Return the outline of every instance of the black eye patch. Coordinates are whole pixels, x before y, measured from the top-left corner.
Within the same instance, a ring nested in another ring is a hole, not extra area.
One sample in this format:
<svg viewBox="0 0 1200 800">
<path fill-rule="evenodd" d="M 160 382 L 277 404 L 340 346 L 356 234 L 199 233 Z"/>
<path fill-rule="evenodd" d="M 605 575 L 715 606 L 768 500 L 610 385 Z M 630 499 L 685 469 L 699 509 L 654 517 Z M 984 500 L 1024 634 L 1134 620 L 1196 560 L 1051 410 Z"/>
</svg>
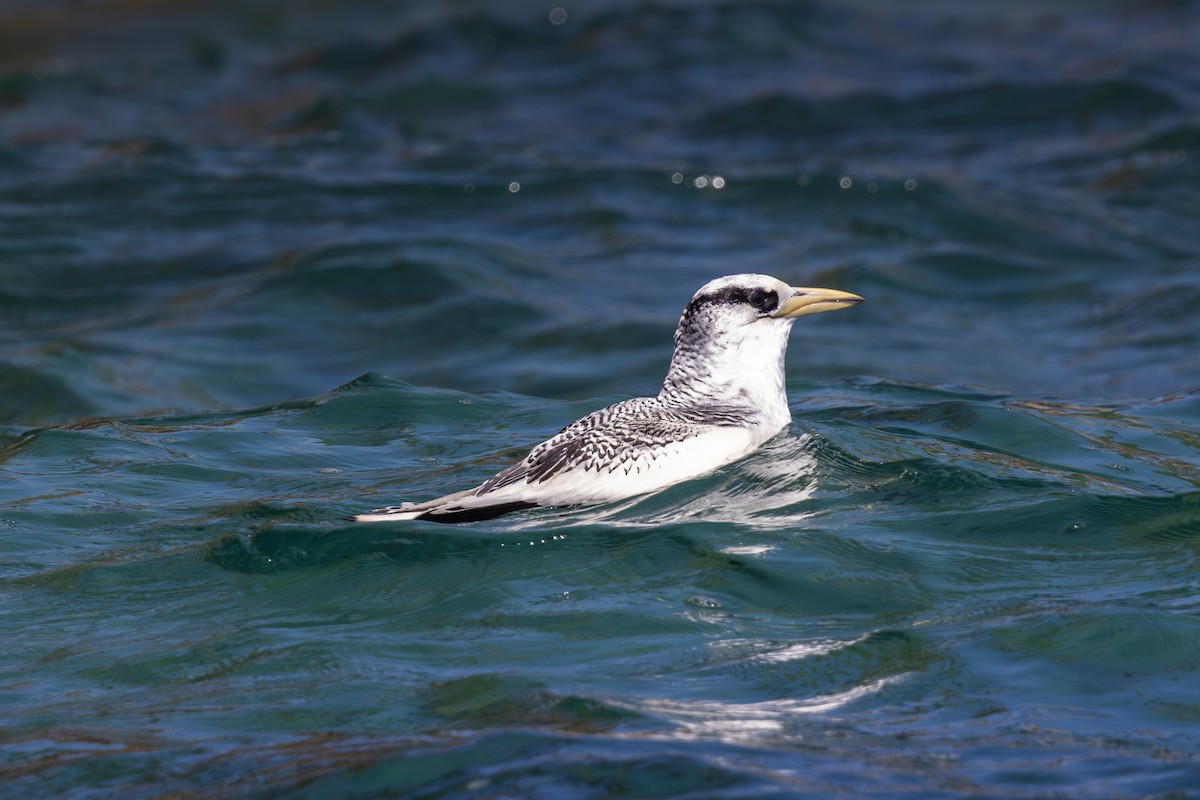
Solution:
<svg viewBox="0 0 1200 800">
<path fill-rule="evenodd" d="M 774 291 L 768 291 L 761 289 L 754 289 L 748 296 L 747 301 L 752 307 L 761 311 L 766 312 L 772 311 L 778 307 L 778 294 Z"/>
<path fill-rule="evenodd" d="M 758 288 L 754 289 L 738 286 L 726 286 L 711 293 L 695 296 L 685 310 L 683 317 L 685 323 L 700 313 L 707 307 L 715 305 L 728 305 L 739 306 L 746 304 L 764 314 L 776 310 L 780 304 L 777 291 Z"/>
</svg>

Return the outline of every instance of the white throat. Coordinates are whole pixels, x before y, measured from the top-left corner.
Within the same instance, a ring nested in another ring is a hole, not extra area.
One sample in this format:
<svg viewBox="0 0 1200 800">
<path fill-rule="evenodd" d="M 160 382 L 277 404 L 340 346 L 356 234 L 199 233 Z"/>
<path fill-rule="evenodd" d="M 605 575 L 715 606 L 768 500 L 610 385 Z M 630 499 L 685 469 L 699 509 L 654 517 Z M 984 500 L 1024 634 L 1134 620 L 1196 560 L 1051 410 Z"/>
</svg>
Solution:
<svg viewBox="0 0 1200 800">
<path fill-rule="evenodd" d="M 749 322 L 715 314 L 687 328 L 682 326 L 677 333 L 677 346 L 660 396 L 665 400 L 680 398 L 690 403 L 703 402 L 753 409 L 760 418 L 760 424 L 781 428 L 791 420 L 785 388 L 784 363 L 791 321 L 765 318 Z"/>
</svg>

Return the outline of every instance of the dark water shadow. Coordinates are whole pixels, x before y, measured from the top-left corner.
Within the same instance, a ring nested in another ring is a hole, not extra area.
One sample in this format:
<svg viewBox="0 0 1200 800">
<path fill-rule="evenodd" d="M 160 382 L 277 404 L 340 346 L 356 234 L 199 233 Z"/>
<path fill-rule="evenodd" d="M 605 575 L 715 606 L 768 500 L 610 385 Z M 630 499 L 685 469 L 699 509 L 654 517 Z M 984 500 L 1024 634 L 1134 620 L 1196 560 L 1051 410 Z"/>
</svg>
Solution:
<svg viewBox="0 0 1200 800">
<path fill-rule="evenodd" d="M 253 527 L 248 534 L 239 532 L 225 534 L 207 545 L 204 556 L 207 560 L 229 570 L 246 573 L 262 573 L 323 566 L 345 559 L 372 553 L 380 553 L 399 561 L 418 562 L 475 552 L 498 545 L 495 533 L 487 530 L 410 521 L 393 524 L 329 523 L 308 524 L 272 521 Z"/>
</svg>

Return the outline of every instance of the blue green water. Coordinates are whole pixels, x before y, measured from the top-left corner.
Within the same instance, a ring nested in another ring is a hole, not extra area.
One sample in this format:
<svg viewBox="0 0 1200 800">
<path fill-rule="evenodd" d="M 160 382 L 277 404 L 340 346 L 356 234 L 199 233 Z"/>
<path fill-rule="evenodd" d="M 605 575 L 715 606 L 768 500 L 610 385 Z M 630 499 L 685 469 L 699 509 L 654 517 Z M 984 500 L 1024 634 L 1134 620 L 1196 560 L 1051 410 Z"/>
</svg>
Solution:
<svg viewBox="0 0 1200 800">
<path fill-rule="evenodd" d="M 317 2 L 9 3 L 0 12 L 0 789 L 2 797 L 1059 797 L 1200 798 L 1200 7 L 1195 2 L 1011 4 L 766 3 L 392 4 Z M 863 307 L 798 321 L 788 356 L 791 429 L 742 462 L 663 492 L 608 506 L 528 511 L 476 525 L 346 525 L 341 515 L 473 486 L 584 412 L 659 387 L 682 305 L 709 278 L 747 270 L 865 295 Z"/>
</svg>

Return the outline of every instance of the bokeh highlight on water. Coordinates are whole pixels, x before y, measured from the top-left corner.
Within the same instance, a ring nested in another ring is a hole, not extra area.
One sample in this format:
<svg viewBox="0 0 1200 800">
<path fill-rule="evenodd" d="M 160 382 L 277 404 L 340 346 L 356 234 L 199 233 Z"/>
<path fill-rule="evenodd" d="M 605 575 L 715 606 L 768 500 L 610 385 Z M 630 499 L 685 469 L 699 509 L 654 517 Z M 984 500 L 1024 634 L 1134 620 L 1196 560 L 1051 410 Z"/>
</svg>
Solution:
<svg viewBox="0 0 1200 800">
<path fill-rule="evenodd" d="M 121 3 L 16 3 L 0 10 L 0 791 L 4 796 L 823 797 L 1195 797 L 1200 783 L 1200 379 L 1200 145 L 1200 10 L 1195 3 L 896 4 L 862 3 Z M 530 511 L 474 526 L 344 524 L 341 515 L 472 486 L 581 414 L 623 397 L 657 391 L 681 306 L 708 278 L 747 270 L 863 294 L 863 308 L 798 322 L 788 358 L 794 424 L 757 454 L 699 480 L 609 507 Z"/>
</svg>

